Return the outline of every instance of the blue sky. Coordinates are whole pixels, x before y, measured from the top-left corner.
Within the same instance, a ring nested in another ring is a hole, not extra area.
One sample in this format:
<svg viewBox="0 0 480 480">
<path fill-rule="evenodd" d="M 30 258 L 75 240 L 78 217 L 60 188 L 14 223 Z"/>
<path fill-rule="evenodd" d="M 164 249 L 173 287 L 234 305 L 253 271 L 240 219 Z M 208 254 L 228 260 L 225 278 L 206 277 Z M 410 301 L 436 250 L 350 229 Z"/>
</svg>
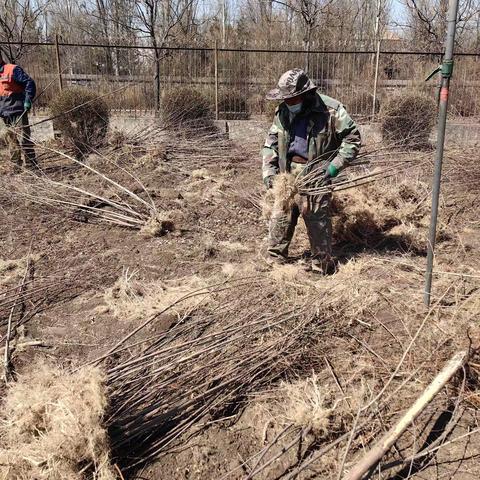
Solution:
<svg viewBox="0 0 480 480">
<path fill-rule="evenodd" d="M 406 14 L 406 6 L 404 0 L 391 0 L 391 7 L 390 22 L 389 28 L 395 31 L 400 34 L 399 28 L 395 26 L 395 22 L 400 23 L 404 23 L 405 18 Z"/>
</svg>

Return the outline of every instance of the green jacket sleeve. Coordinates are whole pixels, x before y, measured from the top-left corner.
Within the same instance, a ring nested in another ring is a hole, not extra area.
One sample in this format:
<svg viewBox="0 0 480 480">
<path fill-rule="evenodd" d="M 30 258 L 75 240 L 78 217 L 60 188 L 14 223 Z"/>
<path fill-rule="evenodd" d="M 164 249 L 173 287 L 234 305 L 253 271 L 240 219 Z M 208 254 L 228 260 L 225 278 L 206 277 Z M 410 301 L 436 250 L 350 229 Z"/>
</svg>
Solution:
<svg viewBox="0 0 480 480">
<path fill-rule="evenodd" d="M 276 114 L 272 125 L 270 128 L 265 141 L 264 146 L 261 152 L 262 158 L 262 167 L 263 179 L 271 175 L 275 175 L 279 172 L 278 139 L 278 135 L 281 128 L 282 128 L 278 119 L 278 115 Z"/>
<path fill-rule="evenodd" d="M 348 166 L 356 157 L 359 151 L 361 144 L 361 138 L 360 133 L 356 124 L 350 116 L 343 105 L 340 104 L 336 110 L 335 121 L 335 128 L 337 137 L 341 142 L 337 155 L 332 163 L 339 171 Z"/>
</svg>

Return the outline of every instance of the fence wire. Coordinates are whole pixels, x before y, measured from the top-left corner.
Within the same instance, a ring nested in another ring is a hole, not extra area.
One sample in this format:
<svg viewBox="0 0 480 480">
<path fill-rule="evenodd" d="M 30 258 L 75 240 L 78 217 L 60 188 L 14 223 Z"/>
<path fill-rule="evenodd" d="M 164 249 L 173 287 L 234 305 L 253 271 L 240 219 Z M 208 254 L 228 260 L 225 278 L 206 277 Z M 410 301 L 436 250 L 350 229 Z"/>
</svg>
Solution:
<svg viewBox="0 0 480 480">
<path fill-rule="evenodd" d="M 321 91 L 341 101 L 354 116 L 369 119 L 373 113 L 373 92 L 376 79 L 378 87 L 376 111 L 391 92 L 404 89 L 417 89 L 435 97 L 438 83 L 435 78 L 426 83 L 425 77 L 440 64 L 442 55 L 437 52 L 380 52 L 378 71 L 376 65 L 375 51 L 314 51 L 307 53 L 300 51 L 218 49 L 217 48 L 179 48 L 165 48 L 159 51 L 160 83 L 161 96 L 168 95 L 170 90 L 186 87 L 198 89 L 211 101 L 213 111 L 218 110 L 219 119 L 242 119 L 257 115 L 272 114 L 274 107 L 264 100 L 265 93 L 275 85 L 281 73 L 291 68 L 308 66 L 308 72 Z M 124 45 L 97 46 L 59 43 L 60 67 L 56 63 L 56 44 L 29 44 L 20 63 L 35 79 L 42 94 L 35 105 L 38 110 L 46 109 L 60 87 L 58 79 L 60 74 L 64 88 L 73 85 L 84 86 L 104 95 L 115 112 L 137 115 L 153 114 L 155 109 L 155 51 L 149 48 Z M 480 56 L 475 54 L 463 54 L 456 57 L 450 105 L 451 115 L 466 117 L 480 116 L 480 98 L 477 94 L 480 75 Z M 215 87 L 218 83 L 218 103 L 215 102 Z"/>
</svg>

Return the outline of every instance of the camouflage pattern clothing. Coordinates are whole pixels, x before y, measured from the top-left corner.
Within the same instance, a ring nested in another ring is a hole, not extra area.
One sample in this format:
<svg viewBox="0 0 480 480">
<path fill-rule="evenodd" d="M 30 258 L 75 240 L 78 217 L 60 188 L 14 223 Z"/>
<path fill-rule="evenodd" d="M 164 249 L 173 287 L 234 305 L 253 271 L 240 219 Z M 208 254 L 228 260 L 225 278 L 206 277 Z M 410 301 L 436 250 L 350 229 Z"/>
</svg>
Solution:
<svg viewBox="0 0 480 480">
<path fill-rule="evenodd" d="M 330 97 L 311 91 L 304 100 L 301 111 L 293 117 L 286 104 L 282 103 L 277 109 L 262 152 L 264 181 L 268 182 L 268 178 L 279 173 L 286 172 L 302 175 L 314 171 L 318 172 L 313 181 L 313 185 L 320 185 L 329 166 L 333 165 L 338 173 L 355 159 L 360 147 L 361 139 L 358 128 L 341 103 Z M 302 196 L 290 212 L 286 214 L 279 214 L 271 218 L 269 230 L 269 253 L 273 256 L 287 257 L 290 244 L 298 218 L 301 214 L 305 222 L 310 242 L 313 267 L 322 268 L 331 261 L 331 240 L 332 230 L 330 206 L 331 202 L 331 194 L 311 196 Z M 291 145 L 299 138 L 298 123 L 305 125 L 306 150 L 307 162 L 315 161 L 310 165 L 297 164 L 291 160 L 295 149 Z"/>
</svg>

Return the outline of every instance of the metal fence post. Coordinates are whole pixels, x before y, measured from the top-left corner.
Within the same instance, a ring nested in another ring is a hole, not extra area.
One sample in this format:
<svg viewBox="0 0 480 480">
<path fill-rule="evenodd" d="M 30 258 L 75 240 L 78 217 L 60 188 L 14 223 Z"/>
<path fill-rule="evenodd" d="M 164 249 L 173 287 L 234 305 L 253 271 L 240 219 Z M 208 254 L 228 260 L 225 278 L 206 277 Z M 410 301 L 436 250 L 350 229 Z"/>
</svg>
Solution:
<svg viewBox="0 0 480 480">
<path fill-rule="evenodd" d="M 58 78 L 58 82 L 59 90 L 62 91 L 63 89 L 63 83 L 62 74 L 61 61 L 59 43 L 58 34 L 56 34 L 55 37 L 55 42 L 56 62 L 57 72 Z"/>
<path fill-rule="evenodd" d="M 377 43 L 376 57 L 375 66 L 374 82 L 373 95 L 372 116 L 371 121 L 373 122 L 375 119 L 376 112 L 377 94 L 378 85 L 379 69 L 379 64 L 381 44 L 381 39 L 379 39 Z"/>
<path fill-rule="evenodd" d="M 215 39 L 214 54 L 214 64 L 215 86 L 215 118 L 218 122 L 219 118 L 219 114 L 218 89 L 218 49 L 217 42 Z"/>
<path fill-rule="evenodd" d="M 445 54 L 441 69 L 442 82 L 441 83 L 439 109 L 437 129 L 437 140 L 434 177 L 432 196 L 432 206 L 430 228 L 427 255 L 427 266 L 425 278 L 425 282 L 424 303 L 428 306 L 430 305 L 434 254 L 440 190 L 444 146 L 450 81 L 453 68 L 453 52 L 455 39 L 457 15 L 458 11 L 458 0 L 450 0 L 447 21 L 447 35 L 445 45 Z"/>
</svg>

